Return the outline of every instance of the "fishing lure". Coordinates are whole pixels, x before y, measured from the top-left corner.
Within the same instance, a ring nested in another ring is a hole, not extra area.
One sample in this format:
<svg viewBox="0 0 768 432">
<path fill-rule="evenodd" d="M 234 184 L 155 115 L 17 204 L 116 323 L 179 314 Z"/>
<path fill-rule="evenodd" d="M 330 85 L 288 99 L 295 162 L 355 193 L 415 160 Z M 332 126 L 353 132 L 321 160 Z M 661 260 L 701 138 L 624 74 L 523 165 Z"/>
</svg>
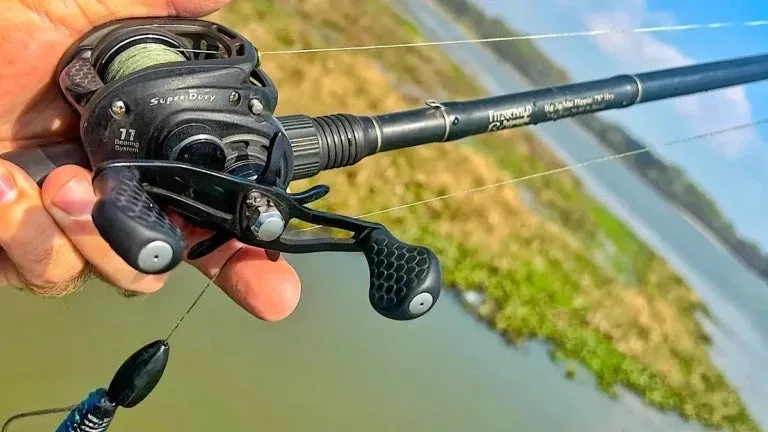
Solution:
<svg viewBox="0 0 768 432">
<path fill-rule="evenodd" d="M 55 167 L 71 163 L 91 169 L 97 200 L 91 216 L 97 229 L 114 251 L 136 270 L 149 275 L 172 271 L 184 258 L 186 241 L 162 210 L 173 209 L 191 223 L 214 231 L 212 236 L 191 247 L 187 258 L 193 260 L 206 256 L 232 239 L 276 253 L 311 253 L 325 251 L 359 252 L 365 255 L 369 269 L 369 301 L 376 313 L 394 320 L 413 320 L 432 310 L 440 295 L 442 274 L 438 257 L 429 249 L 399 241 L 383 225 L 307 207 L 330 192 L 323 184 L 298 193 L 288 192 L 289 182 L 351 165 L 378 153 L 499 131 L 768 79 L 768 54 L 616 77 L 473 100 L 449 102 L 428 101 L 426 107 L 372 116 L 337 114 L 314 117 L 299 114 L 277 117 L 278 90 L 261 66 L 260 53 L 249 41 L 228 27 L 206 21 L 176 18 L 139 18 L 109 22 L 92 30 L 66 52 L 57 70 L 58 83 L 67 101 L 81 114 L 80 145 L 71 144 L 20 150 L 0 155 L 23 169 L 40 184 Z M 109 388 L 96 390 L 70 413 L 58 431 L 106 430 L 119 406 L 133 406 L 145 398 L 158 382 L 167 361 L 168 342 L 158 341 L 141 349 L 122 366 Z M 288 225 L 295 219 L 323 228 L 350 232 L 350 237 L 293 237 Z"/>
<path fill-rule="evenodd" d="M 61 425 L 57 428 L 56 432 L 101 432 L 107 430 L 115 416 L 118 407 L 130 408 L 136 406 L 148 396 L 160 380 L 168 361 L 169 347 L 165 340 L 158 340 L 143 347 L 130 356 L 118 369 L 107 389 L 99 388 L 90 393 L 83 402 L 70 412 L 68 416 Z"/>
<path fill-rule="evenodd" d="M 93 391 L 79 404 L 71 408 L 68 415 L 54 432 L 102 432 L 107 430 L 111 424 L 119 407 L 131 408 L 142 402 L 152 391 L 161 379 L 167 365 L 169 353 L 169 346 L 166 340 L 158 340 L 144 346 L 126 359 L 118 369 L 107 388 L 98 388 Z M 2 432 L 5 432 L 11 423 L 19 418 L 35 415 L 51 414 L 67 410 L 65 409 L 55 409 L 34 412 L 12 417 L 3 425 Z"/>
</svg>

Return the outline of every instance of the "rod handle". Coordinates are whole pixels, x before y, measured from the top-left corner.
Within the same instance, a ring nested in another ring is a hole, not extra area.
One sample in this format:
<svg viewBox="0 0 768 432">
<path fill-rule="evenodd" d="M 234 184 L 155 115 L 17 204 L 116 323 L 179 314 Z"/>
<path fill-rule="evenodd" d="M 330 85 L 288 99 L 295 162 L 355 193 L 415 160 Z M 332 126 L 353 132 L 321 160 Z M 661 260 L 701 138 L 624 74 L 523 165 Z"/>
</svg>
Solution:
<svg viewBox="0 0 768 432">
<path fill-rule="evenodd" d="M 182 261 L 186 244 L 184 237 L 146 193 L 139 182 L 139 175 L 134 169 L 123 167 L 108 167 L 95 176 L 93 183 L 97 198 L 92 215 L 93 221 L 100 234 L 120 257 L 136 270 L 145 274 L 161 274 L 170 271 Z"/>
<path fill-rule="evenodd" d="M 0 159 L 6 160 L 16 165 L 24 171 L 41 187 L 43 183 L 49 174 L 58 167 L 66 165 L 76 165 L 90 170 L 90 164 L 87 156 L 82 147 L 79 143 L 64 142 L 59 144 L 53 144 L 40 147 L 26 148 L 7 152 L 0 154 Z"/>
<path fill-rule="evenodd" d="M 442 272 L 438 258 L 432 251 L 424 247 L 411 245 L 398 240 L 385 228 L 377 228 L 370 231 L 360 238 L 359 243 L 368 263 L 370 279 L 369 292 L 369 300 L 372 306 L 379 314 L 394 320 L 412 320 L 425 314 L 432 308 L 439 297 L 441 289 Z"/>
</svg>

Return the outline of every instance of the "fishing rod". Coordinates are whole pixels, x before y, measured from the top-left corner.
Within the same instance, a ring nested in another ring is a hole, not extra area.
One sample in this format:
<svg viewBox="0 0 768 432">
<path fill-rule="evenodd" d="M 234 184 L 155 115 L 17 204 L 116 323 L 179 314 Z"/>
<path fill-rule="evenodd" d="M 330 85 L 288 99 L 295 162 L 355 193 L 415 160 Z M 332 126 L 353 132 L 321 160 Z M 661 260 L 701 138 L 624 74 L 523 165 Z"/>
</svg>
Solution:
<svg viewBox="0 0 768 432">
<path fill-rule="evenodd" d="M 336 251 L 364 253 L 369 269 L 369 303 L 378 314 L 393 320 L 412 320 L 429 312 L 440 296 L 442 273 L 438 257 L 426 247 L 399 242 L 383 225 L 306 207 L 329 193 L 329 187 L 320 184 L 298 193 L 287 192 L 290 181 L 311 177 L 323 171 L 350 166 L 375 154 L 432 143 L 452 141 L 472 136 L 729 87 L 768 79 L 768 54 L 628 75 L 472 100 L 447 102 L 427 101 L 426 107 L 377 115 L 336 114 L 314 117 L 303 115 L 273 116 L 278 102 L 278 88 L 261 67 L 261 56 L 252 43 L 228 27 L 206 21 L 175 18 L 138 18 L 109 22 L 88 32 L 64 54 L 56 73 L 63 96 L 80 115 L 80 144 L 60 144 L 3 153 L 0 157 L 18 165 L 40 185 L 57 166 L 73 164 L 93 170 L 93 185 L 97 198 L 92 214 L 94 225 L 115 252 L 136 270 L 149 275 L 168 272 L 182 262 L 187 245 L 178 227 L 169 221 L 163 210 L 172 209 L 197 226 L 211 229 L 214 235 L 192 246 L 186 259 L 201 259 L 232 239 L 270 251 L 292 253 Z M 169 350 L 166 339 L 143 347 L 124 364 L 116 390 L 97 390 L 71 412 L 58 431 L 106 430 L 118 406 L 133 407 L 147 396 L 162 376 Z M 322 227 L 349 231 L 349 238 L 291 238 L 288 223 L 295 219 Z"/>
</svg>

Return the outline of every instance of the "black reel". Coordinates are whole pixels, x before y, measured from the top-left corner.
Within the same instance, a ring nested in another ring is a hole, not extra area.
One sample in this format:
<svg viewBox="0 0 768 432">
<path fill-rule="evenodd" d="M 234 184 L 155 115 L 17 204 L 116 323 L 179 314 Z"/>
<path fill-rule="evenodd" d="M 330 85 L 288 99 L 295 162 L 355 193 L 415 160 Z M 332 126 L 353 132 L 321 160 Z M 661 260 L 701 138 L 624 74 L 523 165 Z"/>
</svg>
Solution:
<svg viewBox="0 0 768 432">
<path fill-rule="evenodd" d="M 301 155 L 306 153 L 308 131 L 273 116 L 279 96 L 274 84 L 259 66 L 259 53 L 248 40 L 221 25 L 199 20 L 173 19 L 131 19 L 109 23 L 91 31 L 64 56 L 59 71 L 59 83 L 66 98 L 81 114 L 81 139 L 94 173 L 94 187 L 98 197 L 92 217 L 101 235 L 126 262 L 144 274 L 168 273 L 183 260 L 188 246 L 178 228 L 170 222 L 163 210 L 173 209 L 195 225 L 211 229 L 216 234 L 189 249 L 188 259 L 200 259 L 232 239 L 274 252 L 305 253 L 328 251 L 361 251 L 366 256 L 370 275 L 369 299 L 375 310 L 388 318 L 402 320 L 417 318 L 430 310 L 440 295 L 441 271 L 437 256 L 428 249 L 400 242 L 383 225 L 311 209 L 305 206 L 330 192 L 324 184 L 299 193 L 287 193 L 290 181 L 320 170 L 302 163 Z M 349 238 L 290 238 L 285 230 L 292 219 L 352 233 Z M 329 140 L 309 140 L 318 145 Z"/>
</svg>

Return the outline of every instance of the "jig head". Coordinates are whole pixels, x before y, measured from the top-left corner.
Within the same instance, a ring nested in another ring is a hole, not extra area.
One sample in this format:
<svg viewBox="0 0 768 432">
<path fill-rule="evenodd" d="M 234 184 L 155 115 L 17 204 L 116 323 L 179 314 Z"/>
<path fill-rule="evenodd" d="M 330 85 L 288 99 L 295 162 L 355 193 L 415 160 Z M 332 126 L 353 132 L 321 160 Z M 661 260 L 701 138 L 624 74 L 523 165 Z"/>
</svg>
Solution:
<svg viewBox="0 0 768 432">
<path fill-rule="evenodd" d="M 119 407 L 131 408 L 137 405 L 145 399 L 155 387 L 161 378 L 168 361 L 169 347 L 166 341 L 159 340 L 144 346 L 125 360 L 116 373 L 107 389 L 99 388 L 90 393 L 87 398 L 72 410 L 56 430 L 56 432 L 101 432 L 107 430 L 114 418 Z"/>
</svg>

